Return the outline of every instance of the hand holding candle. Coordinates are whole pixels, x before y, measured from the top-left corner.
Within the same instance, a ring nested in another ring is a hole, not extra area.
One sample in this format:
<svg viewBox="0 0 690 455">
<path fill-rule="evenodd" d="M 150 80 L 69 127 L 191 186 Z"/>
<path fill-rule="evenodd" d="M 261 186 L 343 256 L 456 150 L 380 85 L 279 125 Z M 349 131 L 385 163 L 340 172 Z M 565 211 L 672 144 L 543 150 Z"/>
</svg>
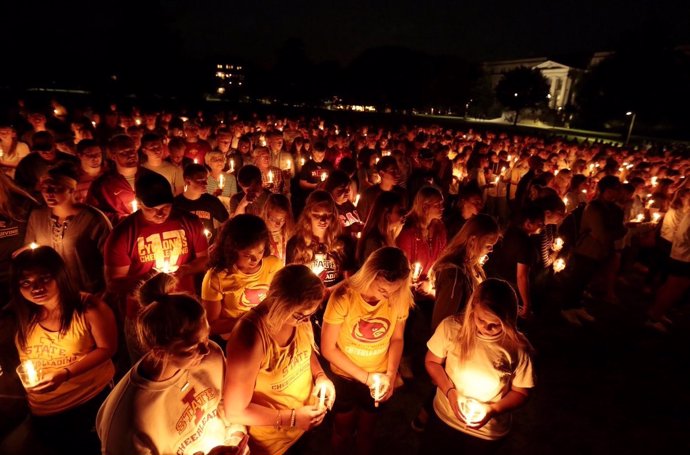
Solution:
<svg viewBox="0 0 690 455">
<path fill-rule="evenodd" d="M 222 190 L 224 187 L 225 179 L 223 174 L 220 174 L 218 182 L 218 188 Z"/>
<path fill-rule="evenodd" d="M 335 387 L 325 374 L 319 374 L 316 379 L 313 389 L 312 395 L 317 398 L 317 410 L 327 410 L 331 409 L 335 400 Z"/>
<path fill-rule="evenodd" d="M 458 400 L 459 409 L 467 425 L 472 426 L 482 421 L 485 417 L 487 413 L 487 405 L 471 397 L 460 397 Z"/>
<path fill-rule="evenodd" d="M 375 407 L 377 407 L 382 400 L 388 393 L 390 386 L 390 379 L 387 375 L 379 373 L 372 373 L 368 375 L 368 380 L 367 385 L 369 386 L 371 395 L 375 402 Z"/>
<path fill-rule="evenodd" d="M 136 199 L 135 199 L 131 201 L 131 213 L 135 213 L 138 209 L 138 203 Z"/>
<path fill-rule="evenodd" d="M 39 367 L 37 368 L 33 361 L 29 359 L 30 360 L 26 360 L 19 365 L 16 370 L 22 384 L 27 390 L 34 387 L 39 384 L 43 377 L 43 373 L 42 368 Z"/>
<path fill-rule="evenodd" d="M 552 246 L 552 250 L 556 252 L 561 251 L 564 245 L 564 242 L 562 238 L 558 237 L 554 240 L 554 242 Z"/>
<path fill-rule="evenodd" d="M 422 273 L 423 268 L 420 262 L 415 262 L 413 267 L 413 277 L 412 275 L 413 282 L 417 282 L 420 278 Z"/>
</svg>

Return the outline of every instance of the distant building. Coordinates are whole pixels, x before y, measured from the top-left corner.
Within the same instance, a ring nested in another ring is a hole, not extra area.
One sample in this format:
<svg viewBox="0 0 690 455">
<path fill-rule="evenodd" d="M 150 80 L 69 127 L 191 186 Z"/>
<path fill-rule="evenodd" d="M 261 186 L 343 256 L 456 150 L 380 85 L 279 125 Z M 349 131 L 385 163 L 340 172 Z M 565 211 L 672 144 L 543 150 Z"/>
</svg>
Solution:
<svg viewBox="0 0 690 455">
<path fill-rule="evenodd" d="M 216 64 L 215 69 L 215 74 L 214 78 L 217 95 L 223 95 L 241 90 L 245 83 L 245 69 L 243 65 L 231 64 L 223 63 L 225 64 Z"/>
<path fill-rule="evenodd" d="M 549 108 L 560 110 L 572 103 L 575 94 L 574 87 L 576 83 L 585 72 L 585 68 L 575 67 L 543 57 L 538 58 L 509 60 L 486 62 L 482 65 L 489 75 L 493 89 L 497 85 L 504 73 L 520 67 L 525 67 L 533 69 L 537 69 L 548 79 L 550 87 L 549 94 Z"/>
</svg>

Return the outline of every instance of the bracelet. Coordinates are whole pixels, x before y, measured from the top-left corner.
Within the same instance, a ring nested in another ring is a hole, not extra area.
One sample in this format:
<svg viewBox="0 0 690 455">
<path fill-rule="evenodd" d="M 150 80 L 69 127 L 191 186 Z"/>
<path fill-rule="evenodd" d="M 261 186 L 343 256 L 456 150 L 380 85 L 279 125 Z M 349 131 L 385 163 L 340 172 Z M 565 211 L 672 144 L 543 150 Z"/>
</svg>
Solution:
<svg viewBox="0 0 690 455">
<path fill-rule="evenodd" d="M 452 385 L 450 388 L 449 387 L 445 393 L 446 398 L 448 399 L 448 395 L 450 391 L 455 389 L 454 385 L 453 387 Z"/>
<path fill-rule="evenodd" d="M 321 371 L 319 372 L 315 375 L 314 376 L 314 381 L 315 383 L 317 379 L 321 376 L 325 376 L 325 372 Z"/>
<path fill-rule="evenodd" d="M 291 409 L 290 427 L 293 428 L 295 427 L 296 423 L 296 413 L 295 409 Z"/>
<path fill-rule="evenodd" d="M 67 376 L 65 380 L 66 383 L 72 376 L 71 370 L 68 370 L 70 369 L 66 367 L 62 368 L 67 372 Z"/>
</svg>

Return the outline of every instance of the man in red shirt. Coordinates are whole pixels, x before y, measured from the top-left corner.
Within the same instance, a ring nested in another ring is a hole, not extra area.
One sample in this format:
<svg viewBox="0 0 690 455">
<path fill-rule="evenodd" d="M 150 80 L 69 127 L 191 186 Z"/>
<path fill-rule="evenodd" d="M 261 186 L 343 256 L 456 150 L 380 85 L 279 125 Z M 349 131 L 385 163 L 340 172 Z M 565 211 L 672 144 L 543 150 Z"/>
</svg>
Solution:
<svg viewBox="0 0 690 455">
<path fill-rule="evenodd" d="M 155 173 L 140 166 L 138 156 L 134 141 L 131 137 L 121 134 L 112 138 L 108 147 L 109 155 L 115 165 L 112 170 L 95 179 L 91 185 L 86 199 L 87 203 L 103 211 L 114 225 L 136 210 L 134 185 L 136 180 L 145 175 Z"/>
<path fill-rule="evenodd" d="M 175 275 L 178 280 L 177 289 L 191 294 L 195 293 L 194 276 L 205 271 L 207 260 L 208 246 L 202 223 L 196 216 L 186 212 L 173 210 L 173 196 L 168 180 L 155 172 L 140 177 L 135 184 L 138 210 L 115 227 L 106 242 L 104 251 L 106 283 L 109 291 L 120 296 L 128 295 L 125 314 L 127 318 L 135 317 L 138 309 L 137 302 L 130 296 L 141 281 L 158 272 L 167 272 Z M 125 299 L 119 298 L 120 305 Z"/>
</svg>

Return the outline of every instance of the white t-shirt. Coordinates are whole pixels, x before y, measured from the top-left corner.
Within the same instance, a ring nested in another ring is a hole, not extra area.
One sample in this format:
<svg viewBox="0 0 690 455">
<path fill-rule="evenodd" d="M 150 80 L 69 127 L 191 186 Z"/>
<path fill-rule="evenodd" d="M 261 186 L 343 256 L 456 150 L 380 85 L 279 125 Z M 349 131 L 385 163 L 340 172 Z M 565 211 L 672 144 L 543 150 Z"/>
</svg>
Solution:
<svg viewBox="0 0 690 455">
<path fill-rule="evenodd" d="M 184 190 L 184 185 L 183 172 L 181 169 L 166 161 L 163 161 L 161 165 L 157 167 L 153 167 L 150 163 L 144 163 L 142 167 L 158 173 L 166 178 L 170 184 L 174 195 L 181 194 Z"/>
<path fill-rule="evenodd" d="M 427 344 L 429 351 L 436 356 L 445 359 L 445 372 L 451 380 L 460 396 L 468 397 L 486 403 L 496 402 L 509 393 L 512 386 L 523 388 L 534 388 L 534 380 L 531 359 L 525 351 L 509 352 L 500 345 L 499 338 L 491 339 L 479 336 L 475 351 L 469 360 L 461 364 L 459 355 L 458 336 L 461 324 L 456 316 L 450 316 L 442 321 Z M 511 414 L 505 413 L 494 417 L 488 423 L 478 430 L 465 427 L 465 422 L 458 420 L 453 412 L 447 397 L 438 388 L 433 403 L 435 412 L 441 420 L 452 428 L 482 439 L 493 440 L 501 438 L 509 432 L 511 424 Z"/>
<path fill-rule="evenodd" d="M 673 238 L 670 257 L 675 260 L 685 262 L 690 262 L 690 211 L 686 212 L 676 228 Z"/>
<path fill-rule="evenodd" d="M 145 379 L 138 372 L 141 361 L 134 365 L 116 386 L 100 408 L 96 420 L 96 428 L 101 441 L 102 455 L 115 455 L 192 454 L 198 451 L 206 453 L 216 446 L 223 444 L 225 435 L 225 427 L 217 412 L 221 396 L 225 361 L 221 349 L 214 343 L 210 343 L 210 352 L 199 365 L 188 370 L 181 370 L 166 381 L 156 382 Z"/>
<path fill-rule="evenodd" d="M 674 235 L 683 216 L 684 212 L 683 210 L 678 210 L 673 208 L 669 208 L 664 217 L 661 228 L 660 235 L 662 238 L 672 243 Z"/>
</svg>

